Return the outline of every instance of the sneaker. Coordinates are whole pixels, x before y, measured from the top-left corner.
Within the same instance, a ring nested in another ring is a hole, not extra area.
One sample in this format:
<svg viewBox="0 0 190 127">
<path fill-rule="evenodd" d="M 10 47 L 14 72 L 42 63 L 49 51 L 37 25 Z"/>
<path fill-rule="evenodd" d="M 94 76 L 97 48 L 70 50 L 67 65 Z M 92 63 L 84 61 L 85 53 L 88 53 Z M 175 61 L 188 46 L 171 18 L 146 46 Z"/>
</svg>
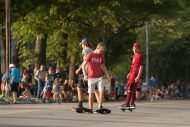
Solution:
<svg viewBox="0 0 190 127">
<path fill-rule="evenodd" d="M 135 109 L 136 107 L 136 105 L 134 104 L 132 105 L 130 105 L 131 110 L 132 109 Z"/>
<path fill-rule="evenodd" d="M 79 105 L 76 106 L 71 108 L 73 111 L 83 110 L 83 107 L 79 107 Z M 80 111 L 79 111 L 80 112 Z M 81 112 L 82 112 L 82 111 Z"/>
<path fill-rule="evenodd" d="M 80 113 L 84 113 L 84 109 L 82 108 L 80 108 L 72 107 L 72 110 L 77 112 Z"/>
<path fill-rule="evenodd" d="M 125 107 L 125 104 L 123 104 L 117 108 L 121 109 Z"/>
<path fill-rule="evenodd" d="M 103 109 L 103 106 L 99 107 L 94 111 L 97 113 L 98 113 L 102 110 L 100 109 Z"/>
<path fill-rule="evenodd" d="M 93 114 L 93 113 L 92 109 L 85 109 L 85 112 L 89 114 Z"/>
<path fill-rule="evenodd" d="M 118 108 L 122 110 L 126 110 L 132 108 L 130 106 L 126 106 L 126 104 L 124 104 L 118 107 Z"/>
</svg>

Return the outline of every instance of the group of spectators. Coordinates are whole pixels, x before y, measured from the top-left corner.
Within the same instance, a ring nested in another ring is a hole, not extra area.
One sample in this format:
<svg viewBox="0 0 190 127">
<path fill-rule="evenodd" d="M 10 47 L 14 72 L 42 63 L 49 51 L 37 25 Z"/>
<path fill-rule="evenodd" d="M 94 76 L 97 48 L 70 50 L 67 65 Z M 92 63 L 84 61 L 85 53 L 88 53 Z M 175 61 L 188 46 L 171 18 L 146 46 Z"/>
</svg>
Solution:
<svg viewBox="0 0 190 127">
<path fill-rule="evenodd" d="M 58 67 L 57 68 L 49 67 L 47 70 L 44 65 L 41 65 L 40 68 L 35 68 L 33 70 L 31 65 L 27 66 L 21 75 L 19 71 L 14 64 L 10 64 L 9 68 L 11 69 L 10 77 L 6 77 L 6 74 L 3 74 L 2 78 L 0 99 L 4 98 L 6 101 L 10 102 L 9 98 L 12 94 L 13 99 L 13 103 L 17 103 L 17 96 L 22 100 L 31 100 L 31 98 L 36 98 L 36 103 L 46 103 L 46 102 L 50 103 L 54 101 L 58 103 L 63 102 L 73 102 L 77 101 L 77 96 L 76 83 L 77 77 L 76 80 L 69 80 L 68 77 L 67 72 Z M 144 83 L 140 81 L 137 89 L 136 100 L 146 100 L 150 98 L 151 102 L 155 99 L 161 99 L 159 98 L 168 99 L 190 99 L 190 83 L 181 83 L 179 79 L 166 87 L 158 85 L 157 79 L 152 74 L 149 79 L 149 83 L 144 82 Z M 116 80 L 115 76 L 111 75 L 111 80 L 110 93 L 107 91 L 105 91 L 105 100 L 108 101 L 113 97 L 116 100 L 123 100 L 126 95 L 126 82 Z"/>
<path fill-rule="evenodd" d="M 171 83 L 173 84 L 168 85 L 168 87 L 162 87 L 159 93 L 161 94 L 159 95 L 163 98 L 170 99 L 189 99 L 190 97 L 190 83 L 181 83 L 180 80 L 176 80 L 178 81 Z"/>
<path fill-rule="evenodd" d="M 161 86 L 154 75 L 151 75 L 149 78 L 149 82 L 148 84 L 145 82 L 140 81 L 138 85 L 136 94 L 136 98 L 138 101 L 142 100 L 146 100 L 150 99 L 151 102 L 153 102 L 153 100 L 162 99 L 190 99 L 190 83 L 181 83 L 179 79 L 166 87 L 167 86 Z M 114 99 L 115 100 L 124 100 L 124 97 L 127 96 L 126 91 L 126 83 L 123 83 L 123 82 L 116 79 L 115 76 L 111 76 L 111 95 Z"/>
<path fill-rule="evenodd" d="M 151 76 L 149 80 L 149 84 L 148 85 L 145 81 L 144 83 L 140 82 L 137 89 L 137 100 L 145 100 L 150 99 L 151 101 L 151 102 L 155 99 L 190 99 L 190 83 L 181 83 L 180 80 L 178 80 L 175 82 L 174 82 L 166 87 L 167 86 L 163 86 L 159 85 L 155 77 L 153 76 Z"/>
<path fill-rule="evenodd" d="M 33 70 L 31 65 L 30 65 L 24 70 L 22 74 L 21 75 L 19 70 L 14 64 L 10 64 L 9 68 L 11 69 L 10 77 L 6 77 L 6 73 L 2 75 L 1 91 L 2 95 L 1 93 L 0 99 L 4 97 L 7 102 L 11 102 L 9 98 L 12 94 L 13 99 L 12 103 L 16 104 L 18 99 L 16 98 L 18 97 L 22 100 L 31 100 L 31 98 L 36 98 L 35 102 L 40 103 L 46 103 L 46 102 L 50 103 L 55 101 L 58 103 L 65 101 L 63 102 L 69 102 L 76 101 L 76 94 L 75 81 L 71 80 L 68 79 L 67 73 L 60 68 L 58 67 L 54 69 L 53 67 L 49 67 L 47 71 L 45 67 L 46 66 L 42 65 L 41 64 L 40 68 L 36 68 Z"/>
</svg>

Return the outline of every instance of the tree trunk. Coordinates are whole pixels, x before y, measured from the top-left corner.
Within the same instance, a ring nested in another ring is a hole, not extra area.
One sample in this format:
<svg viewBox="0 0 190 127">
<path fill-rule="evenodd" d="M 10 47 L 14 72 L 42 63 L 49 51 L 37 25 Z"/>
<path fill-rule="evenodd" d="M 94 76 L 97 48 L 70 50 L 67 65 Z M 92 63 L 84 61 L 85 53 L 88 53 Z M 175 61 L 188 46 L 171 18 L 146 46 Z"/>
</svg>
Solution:
<svg viewBox="0 0 190 127">
<path fill-rule="evenodd" d="M 71 57 L 70 58 L 69 71 L 69 80 L 74 80 L 75 68 L 76 59 L 75 55 Z"/>
<path fill-rule="evenodd" d="M 0 55 L 1 59 L 0 58 L 1 62 L 1 74 L 5 73 L 6 69 L 6 65 L 5 67 L 6 63 L 5 59 L 6 61 L 6 55 L 5 57 L 6 52 L 5 48 L 6 49 L 5 33 L 4 28 L 3 30 L 2 25 L 0 25 L 0 40 L 1 46 L 0 44 L 1 48 L 0 46 L 1 52 L 1 57 Z"/>
<path fill-rule="evenodd" d="M 47 40 L 47 36 L 45 35 L 37 35 L 35 49 L 35 56 L 36 54 L 35 63 L 35 67 L 39 67 L 41 65 L 46 65 L 46 50 Z"/>
<path fill-rule="evenodd" d="M 19 67 L 19 61 L 20 63 L 19 58 L 19 52 L 21 43 L 16 43 L 15 47 L 16 47 L 14 52 L 14 56 L 13 60 L 14 62 L 13 63 L 17 66 L 15 67 Z"/>
</svg>

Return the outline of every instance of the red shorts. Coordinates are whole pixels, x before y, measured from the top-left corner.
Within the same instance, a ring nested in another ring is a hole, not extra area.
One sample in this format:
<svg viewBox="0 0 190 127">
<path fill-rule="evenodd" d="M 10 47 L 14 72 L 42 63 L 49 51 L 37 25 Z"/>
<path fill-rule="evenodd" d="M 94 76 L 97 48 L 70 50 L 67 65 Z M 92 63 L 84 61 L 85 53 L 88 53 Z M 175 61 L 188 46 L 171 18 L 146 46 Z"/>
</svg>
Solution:
<svg viewBox="0 0 190 127">
<path fill-rule="evenodd" d="M 44 93 L 47 98 L 50 99 L 51 95 L 51 93 L 50 92 L 46 92 Z"/>
<path fill-rule="evenodd" d="M 137 93 L 136 92 L 138 83 L 135 83 L 133 80 L 132 84 L 130 81 L 127 85 L 127 92 Z"/>
</svg>

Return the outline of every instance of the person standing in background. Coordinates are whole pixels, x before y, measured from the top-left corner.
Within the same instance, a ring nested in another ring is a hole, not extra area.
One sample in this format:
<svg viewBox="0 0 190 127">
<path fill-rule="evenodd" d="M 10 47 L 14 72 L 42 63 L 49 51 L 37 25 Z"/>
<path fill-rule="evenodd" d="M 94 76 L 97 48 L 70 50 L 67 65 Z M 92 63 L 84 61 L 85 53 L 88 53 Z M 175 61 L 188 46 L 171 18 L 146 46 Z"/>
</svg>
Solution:
<svg viewBox="0 0 190 127">
<path fill-rule="evenodd" d="M 19 86 L 20 78 L 20 73 L 19 68 L 18 70 L 14 64 L 10 64 L 9 67 L 11 71 L 10 76 L 11 90 L 13 97 L 13 104 L 16 104 L 17 102 L 18 87 Z"/>
</svg>

